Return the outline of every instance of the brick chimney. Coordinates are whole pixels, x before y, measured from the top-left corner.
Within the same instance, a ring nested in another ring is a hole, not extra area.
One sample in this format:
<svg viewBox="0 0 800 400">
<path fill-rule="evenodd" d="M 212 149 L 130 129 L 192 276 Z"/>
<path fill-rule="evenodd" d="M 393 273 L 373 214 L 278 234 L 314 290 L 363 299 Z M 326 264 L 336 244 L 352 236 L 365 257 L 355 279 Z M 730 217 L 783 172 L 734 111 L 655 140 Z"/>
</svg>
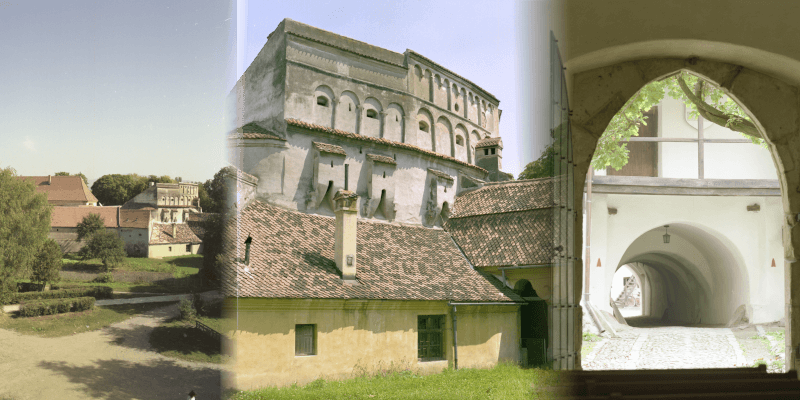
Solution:
<svg viewBox="0 0 800 400">
<path fill-rule="evenodd" d="M 357 247 L 356 239 L 357 233 L 357 223 L 358 195 L 354 192 L 347 190 L 338 190 L 334 196 L 335 228 L 335 256 L 334 258 L 337 268 L 341 271 L 343 280 L 348 281 L 355 281 L 357 265 L 356 253 Z"/>
</svg>

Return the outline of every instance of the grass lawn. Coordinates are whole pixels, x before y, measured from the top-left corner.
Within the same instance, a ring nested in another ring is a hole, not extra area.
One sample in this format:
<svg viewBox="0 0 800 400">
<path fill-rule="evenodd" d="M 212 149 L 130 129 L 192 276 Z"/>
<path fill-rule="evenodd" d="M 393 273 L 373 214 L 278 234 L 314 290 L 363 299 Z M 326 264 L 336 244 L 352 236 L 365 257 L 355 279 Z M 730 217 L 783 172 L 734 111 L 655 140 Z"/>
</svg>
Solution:
<svg viewBox="0 0 800 400">
<path fill-rule="evenodd" d="M 161 324 L 152 331 L 150 338 L 150 343 L 154 349 L 163 355 L 190 361 L 214 363 L 223 363 L 228 358 L 221 354 L 221 346 L 219 340 L 215 340 L 195 328 L 195 321 L 183 321 L 177 318 Z M 222 301 L 206 305 L 205 315 L 197 316 L 197 320 L 217 331 L 222 333 L 223 319 L 221 315 Z"/>
<path fill-rule="evenodd" d="M 114 282 L 96 282 L 92 281 L 105 270 L 100 259 L 81 260 L 76 254 L 66 254 L 63 259 L 63 270 L 61 276 L 61 283 L 65 284 L 86 286 L 103 285 L 112 287 L 116 291 L 165 293 L 186 293 L 200 290 L 200 283 L 197 275 L 202 266 L 203 260 L 203 255 L 191 255 L 158 259 L 131 257 L 126 257 L 123 263 L 111 272 Z"/>
<path fill-rule="evenodd" d="M 391 373 L 384 376 L 361 377 L 340 381 L 329 381 L 320 379 L 301 387 L 268 388 L 251 391 L 236 392 L 230 395 L 229 400 L 284 399 L 455 399 L 461 400 L 468 399 L 550 399 L 552 395 L 546 392 L 540 392 L 541 388 L 558 384 L 558 371 L 539 369 L 524 369 L 512 364 L 502 364 L 490 369 L 446 369 L 441 373 L 429 375 L 420 375 L 407 371 Z"/>
<path fill-rule="evenodd" d="M 114 323 L 119 322 L 153 309 L 173 304 L 175 302 L 162 302 L 160 303 L 131 304 L 97 307 L 93 310 L 80 312 L 26 318 L 14 316 L 9 314 L 0 314 L 0 329 L 9 329 L 20 333 L 45 337 L 57 337 L 101 329 Z"/>
</svg>

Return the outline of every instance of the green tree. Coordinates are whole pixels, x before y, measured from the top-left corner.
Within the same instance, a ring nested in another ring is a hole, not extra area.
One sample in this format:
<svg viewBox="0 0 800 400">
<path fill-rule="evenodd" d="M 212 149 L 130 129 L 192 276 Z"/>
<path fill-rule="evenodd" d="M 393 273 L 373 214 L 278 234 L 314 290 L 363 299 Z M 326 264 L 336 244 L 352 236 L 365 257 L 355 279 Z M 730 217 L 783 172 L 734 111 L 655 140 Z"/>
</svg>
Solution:
<svg viewBox="0 0 800 400">
<path fill-rule="evenodd" d="M 29 276 L 33 262 L 39 250 L 47 239 L 50 226 L 51 207 L 48 203 L 46 195 L 42 193 L 36 193 L 35 186 L 32 181 L 20 179 L 13 168 L 0 169 L 0 301 L 6 300 L 10 293 L 16 292 L 16 280 Z"/>
<path fill-rule="evenodd" d="M 67 172 L 57 172 L 53 175 L 56 176 L 80 176 L 86 185 L 88 185 L 88 180 L 86 176 L 81 172 L 80 172 L 76 174 L 71 174 Z"/>
<path fill-rule="evenodd" d="M 661 102 L 666 94 L 685 103 L 690 112 L 690 118 L 696 118 L 699 114 L 706 120 L 740 133 L 762 147 L 766 145 L 756 127 L 739 105 L 732 99 L 726 96 L 720 88 L 689 73 L 682 72 L 661 80 L 652 82 L 646 85 L 630 98 L 622 108 L 612 119 L 598 142 L 591 164 L 594 169 L 598 170 L 610 166 L 618 170 L 628 163 L 628 148 L 622 141 L 638 135 L 639 127 L 647 124 L 647 119 L 643 114 Z M 548 173 L 552 175 L 552 171 L 543 169 L 536 165 L 552 164 L 548 158 L 553 156 L 549 147 L 539 159 L 527 165 L 519 179 L 530 179 L 537 176 L 534 172 L 541 174 Z"/>
<path fill-rule="evenodd" d="M 225 224 L 225 215 L 220 213 L 215 214 L 208 214 L 203 224 L 204 235 L 203 240 L 203 266 L 200 275 L 203 282 L 204 286 L 218 286 L 222 275 L 220 269 L 221 265 L 220 254 L 222 253 L 223 237 L 223 231 Z"/>
<path fill-rule="evenodd" d="M 83 218 L 81 222 L 77 224 L 77 237 L 78 241 L 82 241 L 84 238 L 88 238 L 95 233 L 105 228 L 104 221 L 99 214 L 91 213 Z"/>
<path fill-rule="evenodd" d="M 32 282 L 39 283 L 43 291 L 48 283 L 58 282 L 60 278 L 59 274 L 62 268 L 62 260 L 63 254 L 61 249 L 57 242 L 49 238 L 43 245 L 39 251 L 32 266 L 32 272 L 30 278 Z"/>
<path fill-rule="evenodd" d="M 518 179 L 533 179 L 551 176 L 554 176 L 554 161 L 555 153 L 553 145 L 547 147 L 538 159 L 526 165 L 525 169 L 519 175 Z"/>
<path fill-rule="evenodd" d="M 124 247 L 124 242 L 113 232 L 104 229 L 91 236 L 87 244 L 83 247 L 79 253 L 84 259 L 99 258 L 102 262 L 106 272 L 110 271 L 114 267 L 118 266 L 124 262 L 126 254 Z"/>
<path fill-rule="evenodd" d="M 227 188 L 225 184 L 224 175 L 227 168 L 222 168 L 214 175 L 213 179 L 207 180 L 199 185 L 198 194 L 200 202 L 203 212 L 216 213 L 223 213 L 226 202 Z"/>
</svg>

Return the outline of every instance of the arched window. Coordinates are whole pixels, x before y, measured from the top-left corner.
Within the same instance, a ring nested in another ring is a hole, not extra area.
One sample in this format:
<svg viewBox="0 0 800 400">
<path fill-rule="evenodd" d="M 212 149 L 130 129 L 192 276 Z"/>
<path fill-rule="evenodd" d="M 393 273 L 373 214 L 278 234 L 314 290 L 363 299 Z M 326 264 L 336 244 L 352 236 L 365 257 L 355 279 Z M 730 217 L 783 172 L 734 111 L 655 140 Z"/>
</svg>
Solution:
<svg viewBox="0 0 800 400">
<path fill-rule="evenodd" d="M 457 137 L 456 135 L 456 144 L 462 146 L 464 145 L 464 140 L 462 136 L 458 135 Z"/>
<path fill-rule="evenodd" d="M 428 124 L 424 121 L 420 121 L 419 124 L 419 130 L 426 132 L 429 132 L 429 128 Z"/>
<path fill-rule="evenodd" d="M 366 115 L 368 118 L 377 119 L 377 111 L 373 109 L 368 109 L 366 113 Z"/>
<path fill-rule="evenodd" d="M 317 99 L 317 105 L 325 107 L 328 107 L 329 105 L 329 100 L 327 97 L 323 96 L 318 96 Z"/>
</svg>

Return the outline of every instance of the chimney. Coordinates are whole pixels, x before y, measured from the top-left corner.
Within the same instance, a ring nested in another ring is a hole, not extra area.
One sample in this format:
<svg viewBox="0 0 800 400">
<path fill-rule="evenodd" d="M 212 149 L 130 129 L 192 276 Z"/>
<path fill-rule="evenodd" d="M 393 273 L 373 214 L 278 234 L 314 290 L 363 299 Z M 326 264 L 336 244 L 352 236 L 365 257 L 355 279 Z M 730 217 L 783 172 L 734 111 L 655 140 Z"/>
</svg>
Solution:
<svg viewBox="0 0 800 400">
<path fill-rule="evenodd" d="M 176 225 L 178 224 L 174 223 L 172 225 L 172 237 L 175 238 L 176 236 Z"/>
<path fill-rule="evenodd" d="M 48 184 L 51 185 L 52 183 L 52 176 L 50 175 L 48 175 Z"/>
<path fill-rule="evenodd" d="M 502 167 L 502 151 L 503 147 L 501 139 L 499 138 L 488 138 L 481 140 L 476 144 L 475 153 L 475 164 L 489 171 L 489 175 L 487 180 L 493 182 L 507 180 L 501 175 L 505 174 L 501 171 Z"/>
<path fill-rule="evenodd" d="M 334 196 L 335 228 L 335 261 L 337 268 L 341 271 L 343 280 L 346 281 L 354 282 L 356 277 L 357 262 L 356 258 L 357 246 L 357 221 L 358 195 L 354 192 L 346 190 L 338 190 Z"/>
</svg>

